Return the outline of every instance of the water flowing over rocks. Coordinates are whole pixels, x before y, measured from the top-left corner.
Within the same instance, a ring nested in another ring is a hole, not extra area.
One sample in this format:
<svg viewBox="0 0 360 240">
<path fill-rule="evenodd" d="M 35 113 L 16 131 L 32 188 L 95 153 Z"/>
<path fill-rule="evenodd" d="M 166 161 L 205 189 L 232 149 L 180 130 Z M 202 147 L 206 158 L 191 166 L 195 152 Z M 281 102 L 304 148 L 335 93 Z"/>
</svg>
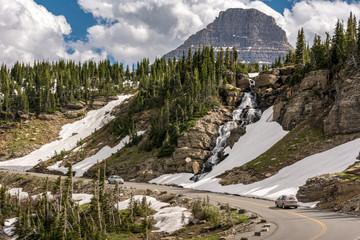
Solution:
<svg viewBox="0 0 360 240">
<path fill-rule="evenodd" d="M 197 181 L 201 179 L 216 165 L 226 157 L 222 153 L 229 142 L 232 145 L 238 140 L 241 135 L 245 134 L 245 130 L 243 127 L 247 125 L 255 122 L 260 119 L 261 115 L 261 110 L 257 109 L 256 98 L 256 94 L 252 90 L 255 85 L 255 81 L 251 79 L 249 80 L 250 90 L 252 91 L 243 94 L 242 100 L 238 108 L 232 112 L 232 120 L 227 122 L 219 127 L 219 135 L 216 140 L 216 146 L 211 150 L 211 155 L 202 165 L 201 169 L 198 174 L 194 175 L 191 179 L 194 181 Z M 237 133 L 230 140 L 229 139 L 232 133 Z"/>
<path fill-rule="evenodd" d="M 217 52 L 220 48 L 236 46 L 240 57 L 244 62 L 263 62 L 272 63 L 276 57 L 277 59 L 279 54 L 283 55 L 287 54 L 289 50 L 293 50 L 292 46 L 288 43 L 285 31 L 278 26 L 273 18 L 255 9 L 247 9 L 233 8 L 220 13 L 216 19 L 205 28 L 188 38 L 181 46 L 165 55 L 166 59 L 176 57 L 181 59 L 183 52 L 188 53 L 189 47 L 194 51 L 203 46 L 213 46 Z"/>
<path fill-rule="evenodd" d="M 194 160 L 203 160 L 211 155 L 211 150 L 216 144 L 215 140 L 218 133 L 218 127 L 228 120 L 231 119 L 229 115 L 227 110 L 223 108 L 217 108 L 213 111 L 212 111 L 207 115 L 196 122 L 195 126 L 191 127 L 188 131 L 178 139 L 178 147 L 173 154 L 174 161 L 184 161 L 187 156 Z"/>
</svg>

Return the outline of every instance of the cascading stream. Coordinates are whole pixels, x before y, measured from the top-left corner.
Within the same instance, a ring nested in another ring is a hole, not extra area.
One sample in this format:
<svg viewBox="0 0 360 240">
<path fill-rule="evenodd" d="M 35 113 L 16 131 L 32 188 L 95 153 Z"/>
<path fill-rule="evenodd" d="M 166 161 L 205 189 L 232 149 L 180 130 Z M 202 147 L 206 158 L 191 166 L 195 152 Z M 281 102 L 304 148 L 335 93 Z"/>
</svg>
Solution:
<svg viewBox="0 0 360 240">
<path fill-rule="evenodd" d="M 249 80 L 250 86 L 250 92 L 244 93 L 242 100 L 238 108 L 235 110 L 233 112 L 232 120 L 227 122 L 219 127 L 219 135 L 216 141 L 216 145 L 212 151 L 212 155 L 206 162 L 210 163 L 212 168 L 218 164 L 219 160 L 219 153 L 223 151 L 226 147 L 226 143 L 231 134 L 232 130 L 238 127 L 238 123 L 241 126 L 245 126 L 252 123 L 256 122 L 261 116 L 261 110 L 257 109 L 256 99 L 256 95 L 253 91 L 253 87 L 255 86 L 255 81 L 251 79 Z M 203 178 L 208 172 L 205 171 L 205 164 L 203 164 L 200 173 L 195 175 L 190 179 L 196 182 Z"/>
</svg>

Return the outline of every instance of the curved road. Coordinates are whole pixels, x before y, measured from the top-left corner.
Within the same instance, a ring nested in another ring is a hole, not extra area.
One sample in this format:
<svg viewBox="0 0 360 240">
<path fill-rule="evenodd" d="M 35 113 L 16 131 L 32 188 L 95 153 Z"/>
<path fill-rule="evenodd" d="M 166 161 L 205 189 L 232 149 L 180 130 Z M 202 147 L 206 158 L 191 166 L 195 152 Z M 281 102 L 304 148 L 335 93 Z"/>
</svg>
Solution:
<svg viewBox="0 0 360 240">
<path fill-rule="evenodd" d="M 156 189 L 160 191 L 167 191 L 171 193 L 176 193 L 185 195 L 192 198 L 209 196 L 212 202 L 228 203 L 232 206 L 249 210 L 258 214 L 267 220 L 268 222 L 275 223 L 277 227 L 276 231 L 265 239 L 283 240 L 282 239 L 300 240 L 309 239 L 344 240 L 360 240 L 360 217 L 306 208 L 301 207 L 297 209 L 281 209 L 275 207 L 274 202 L 263 200 L 209 192 L 205 192 L 168 186 L 142 183 L 127 182 L 123 185 L 130 187 Z"/>
<path fill-rule="evenodd" d="M 224 194 L 200 191 L 162 185 L 157 185 L 145 183 L 125 182 L 124 186 L 143 189 L 156 189 L 159 191 L 166 191 L 170 193 L 175 193 L 184 195 L 190 198 L 203 198 L 209 196 L 210 200 L 215 203 L 229 203 L 232 207 L 242 208 L 256 213 L 270 222 L 276 224 L 277 228 L 271 235 L 267 234 L 261 237 L 257 237 L 253 239 L 268 239 L 281 240 L 285 239 L 298 240 L 310 239 L 343 240 L 360 240 L 360 217 L 349 215 L 311 209 L 300 207 L 297 209 L 288 209 L 284 210 L 275 207 L 274 202 L 265 200 L 237 196 Z M 53 175 L 27 172 L 27 174 L 45 177 L 50 177 L 55 178 L 59 176 Z M 9 171 L 10 172 L 25 174 L 23 172 Z M 83 179 L 86 181 L 90 179 Z"/>
</svg>

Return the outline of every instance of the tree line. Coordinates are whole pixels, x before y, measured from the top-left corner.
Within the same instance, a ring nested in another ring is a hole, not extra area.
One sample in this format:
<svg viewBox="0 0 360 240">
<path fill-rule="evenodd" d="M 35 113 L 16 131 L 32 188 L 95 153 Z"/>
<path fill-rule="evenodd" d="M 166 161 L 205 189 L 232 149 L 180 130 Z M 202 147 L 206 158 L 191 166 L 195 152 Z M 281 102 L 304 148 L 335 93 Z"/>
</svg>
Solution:
<svg viewBox="0 0 360 240">
<path fill-rule="evenodd" d="M 345 70 L 349 74 L 360 71 L 360 21 L 358 24 L 355 16 L 351 12 L 350 14 L 345 28 L 343 21 L 338 20 L 335 27 L 333 37 L 327 31 L 325 40 L 322 40 L 319 35 L 315 35 L 313 41 L 313 45 L 306 44 L 304 30 L 300 29 L 297 36 L 296 48 L 294 52 L 290 51 L 287 55 L 283 57 L 279 56 L 272 65 L 272 67 L 279 67 L 296 64 L 296 71 L 292 79 L 292 83 L 298 82 L 303 78 L 305 73 L 310 71 L 324 69 L 330 70 L 331 76 L 336 76 L 341 70 Z"/>
<path fill-rule="evenodd" d="M 11 197 L 6 191 L 6 187 L 0 187 L 0 224 L 3 224 L 5 219 L 16 216 L 17 218 L 14 233 L 18 239 L 70 239 L 108 239 L 108 235 L 123 236 L 132 236 L 132 234 L 141 234 L 145 239 L 155 224 L 151 216 L 154 212 L 150 207 L 145 197 L 141 201 L 135 200 L 131 194 L 129 207 L 124 210 L 118 210 L 116 206 L 121 199 L 120 195 L 122 191 L 117 183 L 114 189 L 105 188 L 106 182 L 105 165 L 97 169 L 98 170 L 92 182 L 93 196 L 89 204 L 80 205 L 72 199 L 73 189 L 72 168 L 70 167 L 65 179 L 59 178 L 51 185 L 47 179 L 43 187 L 43 193 L 40 198 L 34 199 L 30 197 L 24 200 L 20 200 L 18 196 Z M 48 192 L 53 193 L 48 196 Z"/>
<path fill-rule="evenodd" d="M 124 82 L 130 79 L 130 75 L 129 66 L 125 72 L 123 64 L 119 63 L 112 64 L 107 59 L 98 63 L 91 61 L 82 64 L 71 61 L 66 62 L 62 60 L 57 62 L 35 62 L 32 66 L 17 62 L 9 69 L 6 65 L 2 65 L 0 71 L 0 119 L 6 120 L 15 118 L 19 112 L 26 113 L 38 113 L 43 112 L 52 113 L 64 106 L 69 102 L 86 101 L 90 100 L 94 97 L 99 95 L 104 96 L 116 95 L 124 90 Z"/>
</svg>

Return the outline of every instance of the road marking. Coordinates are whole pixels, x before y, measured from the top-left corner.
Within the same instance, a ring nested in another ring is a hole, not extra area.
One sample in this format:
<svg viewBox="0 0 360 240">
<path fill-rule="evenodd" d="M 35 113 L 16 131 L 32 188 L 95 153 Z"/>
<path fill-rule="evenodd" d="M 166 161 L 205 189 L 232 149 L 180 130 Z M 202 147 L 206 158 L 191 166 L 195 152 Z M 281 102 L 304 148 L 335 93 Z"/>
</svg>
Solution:
<svg viewBox="0 0 360 240">
<path fill-rule="evenodd" d="M 280 210 L 282 211 L 296 215 L 307 219 L 315 222 L 321 225 L 322 227 L 322 231 L 318 234 L 309 240 L 314 240 L 319 238 L 320 237 L 326 232 L 327 228 L 327 226 L 322 222 L 313 218 L 308 217 L 304 215 L 297 213 L 286 210 Z"/>
<path fill-rule="evenodd" d="M 313 218 L 311 218 L 301 214 L 286 210 L 280 210 L 282 211 L 299 216 L 315 222 L 321 225 L 322 227 L 322 231 L 318 234 L 310 239 L 310 240 L 314 240 L 317 239 L 323 235 L 324 235 L 327 229 L 327 226 L 322 222 Z M 234 198 L 233 200 L 240 202 L 248 203 L 254 205 L 265 207 L 271 207 L 271 205 L 268 205 L 256 203 L 248 201 L 238 199 Z M 219 198 L 228 199 L 225 197 L 219 196 Z M 359 238 L 355 239 L 356 240 L 360 240 L 360 236 Z"/>
</svg>

